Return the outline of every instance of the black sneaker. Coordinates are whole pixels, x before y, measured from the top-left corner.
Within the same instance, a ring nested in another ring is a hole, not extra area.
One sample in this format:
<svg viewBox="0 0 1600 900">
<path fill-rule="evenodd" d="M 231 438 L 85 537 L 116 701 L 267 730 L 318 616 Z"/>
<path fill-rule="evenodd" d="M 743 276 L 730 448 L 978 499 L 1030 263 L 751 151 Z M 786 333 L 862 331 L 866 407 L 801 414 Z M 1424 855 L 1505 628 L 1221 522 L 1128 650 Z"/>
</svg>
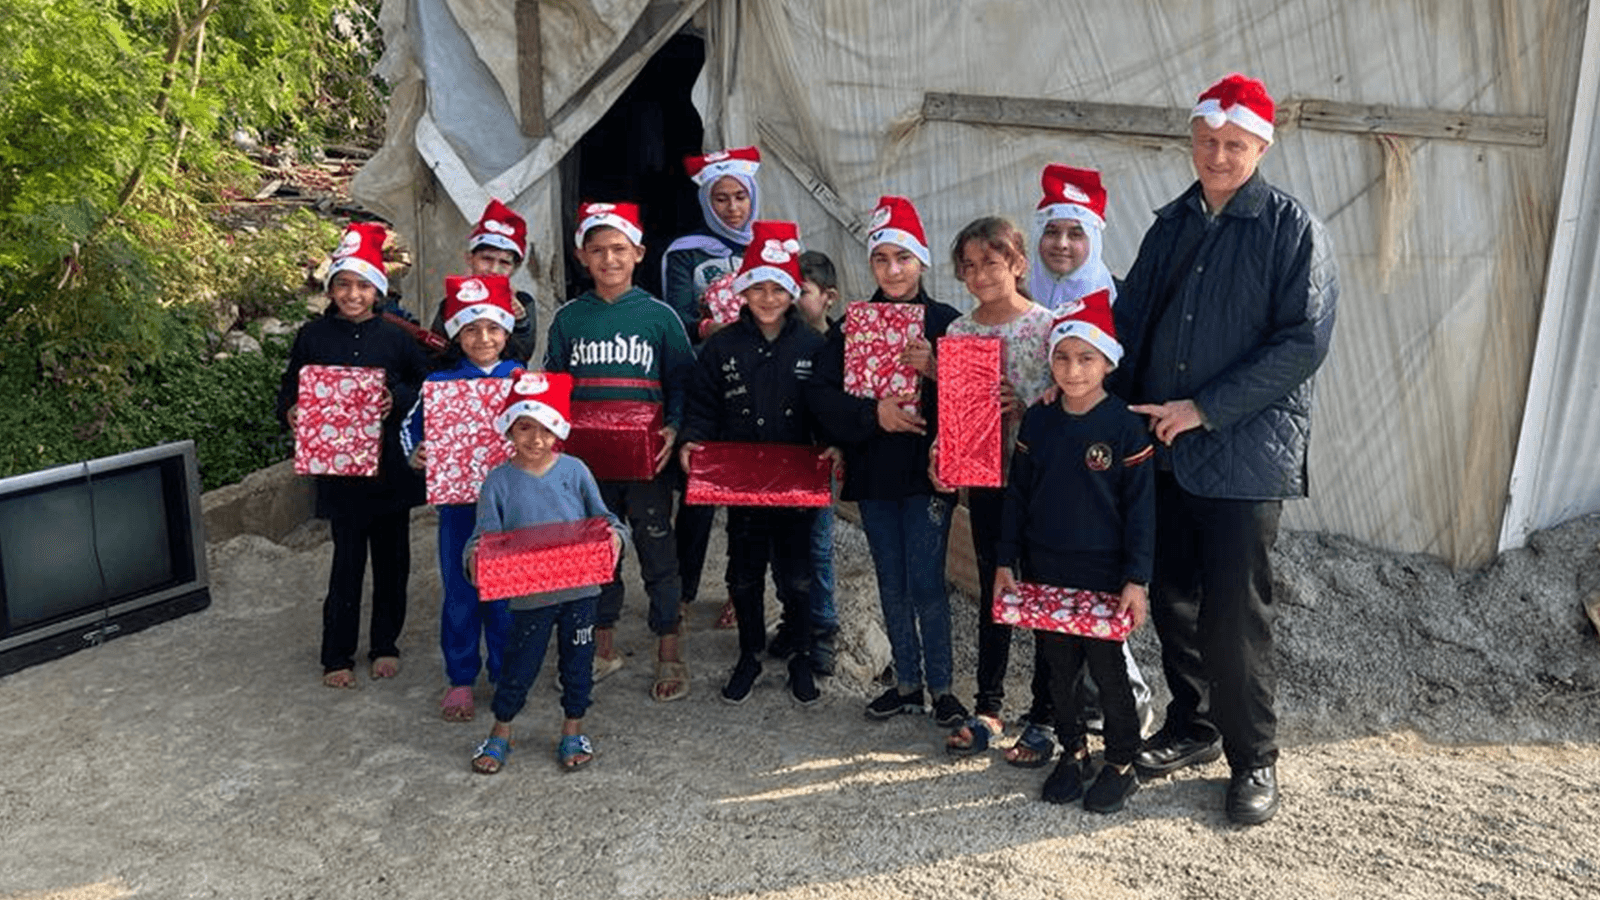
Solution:
<svg viewBox="0 0 1600 900">
<path fill-rule="evenodd" d="M 755 682 L 762 672 L 761 663 L 753 656 L 742 655 L 732 671 L 729 680 L 719 695 L 723 701 L 735 705 L 742 704 L 749 696 Z"/>
<path fill-rule="evenodd" d="M 908 694 L 901 694 L 897 687 L 891 687 L 869 704 L 864 711 L 868 719 L 885 720 L 900 714 L 920 713 L 924 711 L 923 693 L 920 688 Z"/>
<path fill-rule="evenodd" d="M 1042 786 L 1041 799 L 1046 802 L 1054 804 L 1066 804 L 1075 802 L 1084 795 L 1084 765 L 1086 760 L 1072 753 L 1064 753 Z"/>
<path fill-rule="evenodd" d="M 816 684 L 809 659 L 797 656 L 789 661 L 790 691 L 795 700 L 802 705 L 809 706 L 819 700 L 821 693 Z"/>
<path fill-rule="evenodd" d="M 949 728 L 959 725 L 967 719 L 969 714 L 967 709 L 953 694 L 945 693 L 935 699 L 932 708 L 932 715 L 935 722 L 938 726 Z"/>
<path fill-rule="evenodd" d="M 1087 811 L 1103 814 L 1114 813 L 1122 809 L 1127 799 L 1134 795 L 1139 789 L 1139 783 L 1135 768 L 1130 765 L 1125 772 L 1118 772 L 1116 766 L 1107 763 L 1101 768 L 1097 777 L 1084 793 L 1083 798 L 1084 807 Z"/>
</svg>

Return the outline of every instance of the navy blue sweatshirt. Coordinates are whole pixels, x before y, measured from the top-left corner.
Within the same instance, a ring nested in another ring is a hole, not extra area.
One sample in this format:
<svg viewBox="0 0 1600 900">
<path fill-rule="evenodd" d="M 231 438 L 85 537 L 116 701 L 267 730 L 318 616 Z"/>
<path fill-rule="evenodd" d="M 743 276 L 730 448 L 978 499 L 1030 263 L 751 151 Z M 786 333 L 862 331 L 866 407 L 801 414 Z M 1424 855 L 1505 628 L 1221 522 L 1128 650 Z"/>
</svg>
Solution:
<svg viewBox="0 0 1600 900">
<path fill-rule="evenodd" d="M 1144 423 L 1123 401 L 1109 394 L 1084 415 L 1070 414 L 1058 403 L 1038 403 L 1025 412 L 1012 460 L 997 555 L 997 565 L 1069 573 L 1071 583 L 1057 586 L 1118 593 L 1126 582 L 1148 584 L 1152 574 L 1155 528 L 1154 449 Z"/>
</svg>

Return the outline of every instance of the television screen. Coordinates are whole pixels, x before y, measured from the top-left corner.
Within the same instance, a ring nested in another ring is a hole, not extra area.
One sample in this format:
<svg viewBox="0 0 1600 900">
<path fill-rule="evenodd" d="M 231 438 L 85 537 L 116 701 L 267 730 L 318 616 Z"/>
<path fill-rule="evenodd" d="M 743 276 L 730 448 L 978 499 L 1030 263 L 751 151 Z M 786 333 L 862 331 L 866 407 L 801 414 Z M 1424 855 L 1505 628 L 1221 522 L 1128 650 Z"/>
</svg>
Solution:
<svg viewBox="0 0 1600 900">
<path fill-rule="evenodd" d="M 198 478 L 192 443 L 187 441 L 0 480 L 0 675 L 208 605 Z"/>
</svg>

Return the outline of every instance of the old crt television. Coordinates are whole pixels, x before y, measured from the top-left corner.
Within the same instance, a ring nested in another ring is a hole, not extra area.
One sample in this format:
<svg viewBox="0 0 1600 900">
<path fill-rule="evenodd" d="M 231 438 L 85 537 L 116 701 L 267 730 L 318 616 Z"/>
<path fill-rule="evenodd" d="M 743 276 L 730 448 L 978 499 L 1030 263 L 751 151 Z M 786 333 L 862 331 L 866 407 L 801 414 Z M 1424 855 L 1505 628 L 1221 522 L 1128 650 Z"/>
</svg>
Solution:
<svg viewBox="0 0 1600 900">
<path fill-rule="evenodd" d="M 184 441 L 0 479 L 0 676 L 208 606 L 210 601 L 200 500 L 200 482 L 193 441 Z"/>
</svg>

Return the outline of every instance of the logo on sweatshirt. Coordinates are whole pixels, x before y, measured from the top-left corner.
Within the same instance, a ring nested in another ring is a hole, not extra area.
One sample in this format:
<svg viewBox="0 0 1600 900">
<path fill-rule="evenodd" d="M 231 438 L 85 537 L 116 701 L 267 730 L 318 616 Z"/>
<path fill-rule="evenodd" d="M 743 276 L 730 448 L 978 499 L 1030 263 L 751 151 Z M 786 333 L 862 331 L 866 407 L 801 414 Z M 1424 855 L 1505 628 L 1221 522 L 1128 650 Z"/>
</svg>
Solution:
<svg viewBox="0 0 1600 900">
<path fill-rule="evenodd" d="M 1108 470 L 1111 466 L 1113 455 L 1111 447 L 1103 442 L 1095 442 L 1088 447 L 1085 454 L 1085 464 L 1092 471 L 1100 472 Z"/>
<path fill-rule="evenodd" d="M 568 366 L 593 365 L 626 365 L 636 367 L 645 372 L 653 371 L 654 350 L 652 345 L 637 335 L 624 336 L 619 333 L 609 339 L 597 341 L 575 338 L 571 340 Z"/>
</svg>

